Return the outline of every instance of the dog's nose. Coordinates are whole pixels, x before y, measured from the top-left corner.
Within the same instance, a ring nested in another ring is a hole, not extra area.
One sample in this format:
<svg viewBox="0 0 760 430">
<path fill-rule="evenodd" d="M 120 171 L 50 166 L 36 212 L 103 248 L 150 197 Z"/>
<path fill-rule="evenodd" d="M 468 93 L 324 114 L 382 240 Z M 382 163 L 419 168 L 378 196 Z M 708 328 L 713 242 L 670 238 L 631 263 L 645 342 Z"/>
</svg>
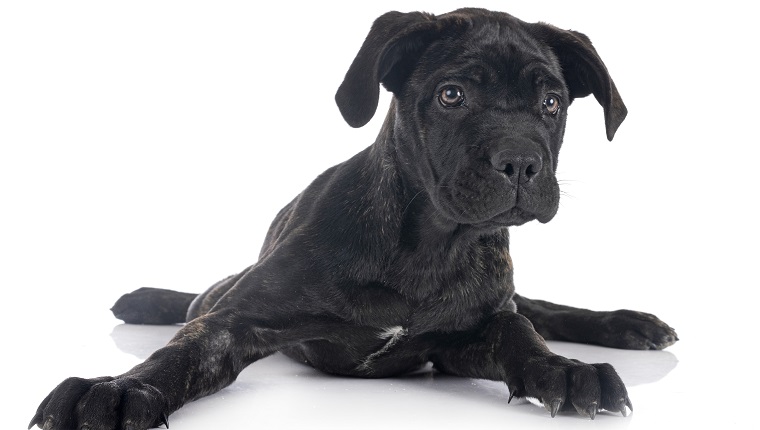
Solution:
<svg viewBox="0 0 760 430">
<path fill-rule="evenodd" d="M 522 184 L 530 182 L 535 177 L 539 174 L 542 168 L 542 160 L 539 154 L 535 153 L 517 153 L 505 151 L 497 154 L 491 157 L 491 163 L 494 168 L 506 175 L 513 184 Z"/>
</svg>

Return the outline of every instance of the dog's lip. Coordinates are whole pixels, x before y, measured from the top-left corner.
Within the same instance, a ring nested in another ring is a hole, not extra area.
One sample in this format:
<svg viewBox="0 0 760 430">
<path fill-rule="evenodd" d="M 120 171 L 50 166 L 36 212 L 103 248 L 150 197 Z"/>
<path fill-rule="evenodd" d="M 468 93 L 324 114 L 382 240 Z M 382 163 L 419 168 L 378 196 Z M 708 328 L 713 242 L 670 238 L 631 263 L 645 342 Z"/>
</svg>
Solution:
<svg viewBox="0 0 760 430">
<path fill-rule="evenodd" d="M 471 224 L 477 227 L 501 227 L 521 225 L 536 218 L 536 215 L 525 210 L 517 206 L 513 206 L 513 207 L 489 219 L 479 222 Z"/>
</svg>

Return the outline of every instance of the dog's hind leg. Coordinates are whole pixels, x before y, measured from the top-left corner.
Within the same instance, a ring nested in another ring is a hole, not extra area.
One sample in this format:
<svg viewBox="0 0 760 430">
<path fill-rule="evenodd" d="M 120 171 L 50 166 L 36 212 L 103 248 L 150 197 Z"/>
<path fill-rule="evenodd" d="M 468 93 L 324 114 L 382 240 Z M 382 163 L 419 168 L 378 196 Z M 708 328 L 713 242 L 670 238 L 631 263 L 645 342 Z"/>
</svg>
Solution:
<svg viewBox="0 0 760 430">
<path fill-rule="evenodd" d="M 118 298 L 111 310 L 116 318 L 120 319 L 129 324 L 147 324 L 168 325 L 186 322 L 187 309 L 198 294 L 186 293 L 165 289 L 147 288 L 141 288 Z"/>
<path fill-rule="evenodd" d="M 245 272 L 237 275 L 230 276 L 218 282 L 201 294 L 185 293 L 167 289 L 141 288 L 120 297 L 115 303 L 111 309 L 115 317 L 129 324 L 144 324 L 167 325 L 187 322 L 208 312 L 218 299 L 224 295 Z"/>
<path fill-rule="evenodd" d="M 547 340 L 555 340 L 594 344 L 610 347 L 641 350 L 654 349 L 663 349 L 675 343 L 678 339 L 676 331 L 655 316 L 647 313 L 628 310 L 621 310 L 602 312 L 565 306 L 515 295 L 514 300 L 517 306 L 517 312 L 528 318 L 537 332 Z"/>
</svg>

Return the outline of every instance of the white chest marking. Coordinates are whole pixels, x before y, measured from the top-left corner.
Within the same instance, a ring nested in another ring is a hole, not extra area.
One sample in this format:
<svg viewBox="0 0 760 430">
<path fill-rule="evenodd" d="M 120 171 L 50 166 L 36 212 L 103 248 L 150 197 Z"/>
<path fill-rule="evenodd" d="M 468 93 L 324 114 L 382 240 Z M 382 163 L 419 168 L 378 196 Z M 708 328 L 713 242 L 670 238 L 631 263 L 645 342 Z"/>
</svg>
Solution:
<svg viewBox="0 0 760 430">
<path fill-rule="evenodd" d="M 406 329 L 401 326 L 393 326 L 395 327 L 390 327 L 377 334 L 380 339 L 387 339 L 386 343 L 378 350 L 365 358 L 359 366 L 357 366 L 357 370 L 367 371 L 371 370 L 372 362 L 379 357 L 384 354 L 408 333 L 407 329 Z"/>
</svg>

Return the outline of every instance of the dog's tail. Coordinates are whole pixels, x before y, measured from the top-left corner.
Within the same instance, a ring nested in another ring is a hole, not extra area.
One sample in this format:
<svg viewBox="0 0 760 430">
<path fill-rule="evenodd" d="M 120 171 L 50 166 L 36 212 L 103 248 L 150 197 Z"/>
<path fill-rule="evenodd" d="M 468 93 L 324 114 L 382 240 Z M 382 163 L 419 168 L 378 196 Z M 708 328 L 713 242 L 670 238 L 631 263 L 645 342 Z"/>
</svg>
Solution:
<svg viewBox="0 0 760 430">
<path fill-rule="evenodd" d="M 145 324 L 168 325 L 186 322 L 187 311 L 197 294 L 187 293 L 164 289 L 146 288 L 140 288 L 119 298 L 111 309 L 115 317 L 129 324 Z"/>
</svg>

